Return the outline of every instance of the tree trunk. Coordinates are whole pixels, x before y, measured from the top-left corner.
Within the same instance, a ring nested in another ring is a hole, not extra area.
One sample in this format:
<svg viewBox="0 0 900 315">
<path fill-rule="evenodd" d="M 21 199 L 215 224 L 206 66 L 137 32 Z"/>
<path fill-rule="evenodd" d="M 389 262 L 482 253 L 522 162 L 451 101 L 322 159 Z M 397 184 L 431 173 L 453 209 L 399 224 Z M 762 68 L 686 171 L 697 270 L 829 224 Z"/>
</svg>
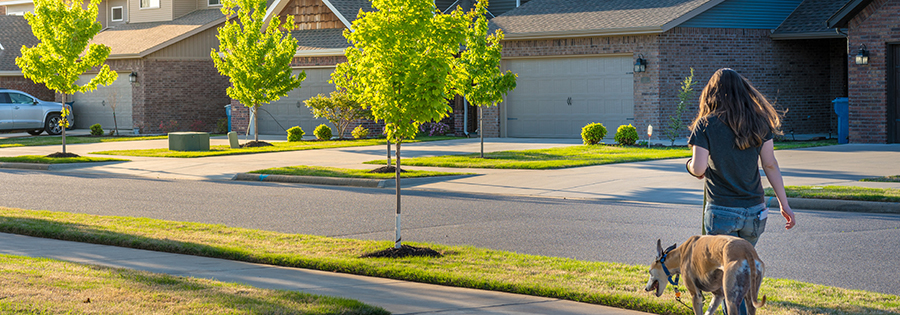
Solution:
<svg viewBox="0 0 900 315">
<path fill-rule="evenodd" d="M 390 139 L 387 139 L 387 166 L 390 166 L 391 164 L 391 144 Z"/>
<path fill-rule="evenodd" d="M 400 174 L 401 170 L 400 165 L 400 143 L 398 140 L 396 147 L 396 158 L 397 164 L 395 168 L 396 198 L 396 215 L 395 238 L 395 248 L 397 249 L 401 248 L 401 192 Z"/>
<path fill-rule="evenodd" d="M 480 158 L 484 159 L 484 143 L 483 139 L 484 139 L 483 118 L 483 110 L 482 106 L 479 106 L 479 125 L 480 147 Z"/>
<path fill-rule="evenodd" d="M 114 134 L 117 135 L 118 135 L 117 119 L 116 116 L 115 109 L 113 109 L 114 123 Z"/>
<path fill-rule="evenodd" d="M 64 114 L 62 117 L 63 122 L 65 122 L 62 127 L 62 153 L 66 153 L 66 128 L 68 124 L 68 121 L 65 109 L 66 107 L 66 95 L 67 94 L 63 93 L 61 99 L 62 97 L 62 113 Z"/>
<path fill-rule="evenodd" d="M 253 117 L 254 137 L 254 141 L 258 142 L 258 136 L 259 130 L 258 123 L 257 106 L 253 106 Z"/>
</svg>

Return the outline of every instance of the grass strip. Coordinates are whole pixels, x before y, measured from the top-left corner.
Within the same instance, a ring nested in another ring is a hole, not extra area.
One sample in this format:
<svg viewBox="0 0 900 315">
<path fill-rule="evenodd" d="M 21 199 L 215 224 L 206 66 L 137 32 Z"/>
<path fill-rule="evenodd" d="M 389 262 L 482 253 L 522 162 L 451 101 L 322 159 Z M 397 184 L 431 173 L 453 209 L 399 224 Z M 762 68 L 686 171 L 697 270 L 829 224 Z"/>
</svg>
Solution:
<svg viewBox="0 0 900 315">
<path fill-rule="evenodd" d="M 90 162 L 100 162 L 123 161 L 130 161 L 126 159 L 110 158 L 87 157 L 83 156 L 75 157 L 66 157 L 58 158 L 36 155 L 22 155 L 24 156 L 6 157 L 0 157 L 0 162 L 30 163 L 49 164 L 81 163 Z"/>
<path fill-rule="evenodd" d="M 402 160 L 403 165 L 416 166 L 471 168 L 520 169 L 554 169 L 594 165 L 675 158 L 690 157 L 691 151 L 684 147 L 658 147 L 650 148 L 602 145 L 576 145 L 572 146 L 544 149 L 486 152 L 483 159 L 478 153 L 459 155 L 454 155 L 430 157 L 406 158 Z M 386 160 L 365 161 L 366 164 L 385 164 Z"/>
<path fill-rule="evenodd" d="M 900 202 L 900 189 L 890 188 L 874 188 L 850 186 L 785 186 L 786 197 L 795 198 L 826 199 L 885 202 Z M 770 188 L 766 188 L 765 191 L 766 196 L 774 196 L 774 191 Z"/>
<path fill-rule="evenodd" d="M 229 146 L 224 145 L 210 146 L 210 151 L 173 151 L 166 149 L 116 150 L 93 152 L 91 154 L 150 157 L 192 158 L 215 156 L 247 154 L 292 151 L 364 146 L 385 145 L 386 139 L 355 139 L 353 140 L 306 141 L 288 142 L 281 141 L 275 142 L 270 142 L 273 146 L 239 148 L 233 149 Z M 408 143 L 445 140 L 460 139 L 459 137 L 439 136 L 427 136 L 412 140 L 403 141 Z"/>
<path fill-rule="evenodd" d="M 406 158 L 402 160 L 405 165 L 417 166 L 468 168 L 523 169 L 554 169 L 651 160 L 690 157 L 692 152 L 686 147 L 653 147 L 649 148 L 636 146 L 602 145 L 576 145 L 572 146 L 543 149 L 502 151 L 485 153 L 482 159 L 479 153 L 430 157 Z M 837 140 L 824 140 L 820 141 L 800 141 L 776 142 L 774 147 L 778 150 L 804 148 L 837 144 Z M 385 164 L 387 160 L 374 160 L 363 163 L 370 164 Z"/>
<path fill-rule="evenodd" d="M 382 308 L 370 306 L 350 299 L 321 296 L 297 292 L 263 289 L 248 286 L 195 278 L 179 277 L 148 272 L 81 264 L 41 258 L 0 255 L 0 295 L 3 299 L 0 305 L 0 313 L 7 314 L 204 314 L 234 314 L 238 313 L 273 314 L 390 314 Z"/>
<path fill-rule="evenodd" d="M 900 175 L 892 175 L 891 176 L 887 176 L 872 178 L 868 178 L 862 179 L 859 181 L 866 182 L 900 182 Z"/>
<path fill-rule="evenodd" d="M 444 257 L 372 258 L 357 258 L 363 254 L 391 247 L 393 242 L 343 239 L 236 228 L 219 225 L 166 221 L 153 219 L 77 214 L 63 212 L 35 211 L 0 207 L 0 231 L 34 236 L 204 256 L 286 266 L 307 268 L 445 285 L 509 292 L 586 302 L 661 314 L 689 314 L 693 312 L 674 301 L 674 294 L 670 289 L 661 299 L 643 291 L 647 278 L 647 266 L 585 261 L 563 258 L 528 255 L 466 246 L 449 246 L 406 242 L 411 245 L 429 247 L 442 253 Z M 768 296 L 764 314 L 900 314 L 900 296 L 837 288 L 782 279 L 765 279 L 761 293 Z"/>
<path fill-rule="evenodd" d="M 372 173 L 367 169 L 349 169 L 329 167 L 307 166 L 300 165 L 298 166 L 279 167 L 252 171 L 248 173 L 279 175 L 312 176 L 327 177 L 350 178 L 394 179 L 395 173 Z M 412 178 L 442 176 L 467 175 L 473 173 L 445 172 L 414 170 L 406 170 L 400 173 L 401 178 Z"/>
<path fill-rule="evenodd" d="M 79 144 L 94 143 L 109 142 L 132 141 L 153 140 L 166 139 L 166 136 L 66 136 L 66 144 Z M 0 148 L 11 147 L 36 146 L 55 145 L 62 145 L 62 136 L 36 136 L 34 137 L 18 137 L 14 138 L 0 139 Z"/>
</svg>

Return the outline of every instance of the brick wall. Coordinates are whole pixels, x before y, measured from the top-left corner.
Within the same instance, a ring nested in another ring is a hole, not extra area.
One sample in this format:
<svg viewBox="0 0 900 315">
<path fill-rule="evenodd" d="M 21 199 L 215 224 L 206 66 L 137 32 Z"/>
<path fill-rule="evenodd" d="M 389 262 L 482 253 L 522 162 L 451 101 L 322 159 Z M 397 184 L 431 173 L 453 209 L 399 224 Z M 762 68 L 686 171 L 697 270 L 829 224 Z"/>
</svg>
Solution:
<svg viewBox="0 0 900 315">
<path fill-rule="evenodd" d="M 17 90 L 25 92 L 45 101 L 56 101 L 54 93 L 43 84 L 37 84 L 23 76 L 0 76 L 0 88 L 5 88 Z"/>
<path fill-rule="evenodd" d="M 219 74 L 211 61 L 169 60 L 142 60 L 138 74 L 138 81 L 133 91 L 133 113 L 135 125 L 141 127 L 141 133 L 161 133 L 160 124 L 175 121 L 177 125 L 176 130 L 214 131 L 218 119 L 226 117 L 224 106 L 232 102 L 225 92 L 228 85 L 228 78 Z"/>
<path fill-rule="evenodd" d="M 900 0 L 874 0 L 848 23 L 848 41 L 851 55 L 846 59 L 848 64 L 850 118 L 849 116 L 850 142 L 869 143 L 886 143 L 888 139 L 887 121 L 888 115 L 887 82 L 887 43 L 900 43 L 900 28 L 898 28 L 898 12 L 900 12 Z M 865 44 L 869 54 L 869 60 L 868 65 L 855 65 L 855 56 L 860 44 Z"/>
<path fill-rule="evenodd" d="M 0 6 L 0 15 L 6 15 L 6 6 Z"/>
</svg>

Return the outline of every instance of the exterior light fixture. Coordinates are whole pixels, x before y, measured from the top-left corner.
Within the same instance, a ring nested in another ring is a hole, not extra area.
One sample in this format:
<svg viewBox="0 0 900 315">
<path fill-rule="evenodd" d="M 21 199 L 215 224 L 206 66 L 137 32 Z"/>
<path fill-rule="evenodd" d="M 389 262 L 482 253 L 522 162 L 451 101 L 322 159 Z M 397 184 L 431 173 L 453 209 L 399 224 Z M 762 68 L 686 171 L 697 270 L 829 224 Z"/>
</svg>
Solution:
<svg viewBox="0 0 900 315">
<path fill-rule="evenodd" d="M 858 52 L 855 58 L 855 63 L 858 65 L 866 65 L 868 64 L 869 54 L 868 50 L 866 48 L 865 44 L 861 44 L 858 50 Z"/>
<path fill-rule="evenodd" d="M 129 75 L 129 82 L 131 83 L 135 83 L 137 79 L 137 74 L 135 72 L 131 72 Z"/>
<path fill-rule="evenodd" d="M 634 72 L 637 73 L 641 72 L 645 72 L 646 70 L 647 61 L 644 59 L 642 53 L 636 60 L 634 64 Z"/>
</svg>

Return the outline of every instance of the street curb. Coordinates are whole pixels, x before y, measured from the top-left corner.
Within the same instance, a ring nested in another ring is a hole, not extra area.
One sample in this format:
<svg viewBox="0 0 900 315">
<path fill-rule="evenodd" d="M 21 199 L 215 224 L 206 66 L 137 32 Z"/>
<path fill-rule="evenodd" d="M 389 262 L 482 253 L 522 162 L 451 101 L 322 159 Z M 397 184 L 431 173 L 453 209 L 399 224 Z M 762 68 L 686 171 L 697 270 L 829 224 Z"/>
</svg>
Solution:
<svg viewBox="0 0 900 315">
<path fill-rule="evenodd" d="M 100 166 L 110 164 L 120 163 L 126 161 L 107 161 L 103 162 L 90 162 L 68 163 L 49 164 L 37 163 L 7 162 L 0 162 L 0 168 L 32 170 L 47 170 L 51 171 L 94 166 Z"/>
<path fill-rule="evenodd" d="M 0 168 L 16 169 L 37 170 L 50 170 L 51 164 L 28 163 L 12 162 L 0 162 Z"/>
<path fill-rule="evenodd" d="M 900 214 L 900 203 L 894 202 L 855 201 L 847 200 L 817 199 L 797 198 L 788 198 L 788 202 L 792 209 L 820 210 L 850 212 L 881 213 Z M 778 201 L 773 197 L 767 198 L 767 206 L 773 208 L 779 208 Z"/>
<path fill-rule="evenodd" d="M 390 188 L 396 185 L 395 179 L 340 178 L 334 177 L 303 176 L 297 175 L 273 175 L 242 173 L 238 173 L 231 180 L 274 182 L 322 185 L 348 186 L 374 188 Z M 456 179 L 475 175 L 450 175 L 446 176 L 438 176 L 411 178 L 404 178 L 400 181 L 402 185 L 421 185 L 441 181 Z"/>
</svg>

